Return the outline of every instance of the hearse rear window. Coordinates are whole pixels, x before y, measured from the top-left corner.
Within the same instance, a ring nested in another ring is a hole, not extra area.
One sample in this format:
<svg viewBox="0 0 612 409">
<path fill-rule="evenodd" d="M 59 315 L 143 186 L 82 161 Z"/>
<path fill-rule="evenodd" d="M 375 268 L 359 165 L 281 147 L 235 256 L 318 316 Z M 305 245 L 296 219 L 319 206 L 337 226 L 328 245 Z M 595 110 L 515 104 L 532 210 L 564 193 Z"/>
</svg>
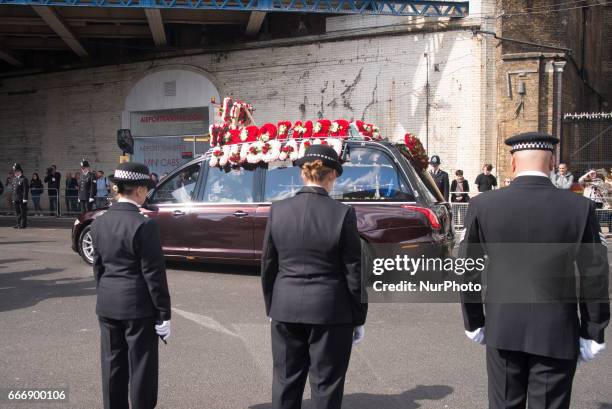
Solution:
<svg viewBox="0 0 612 409">
<path fill-rule="evenodd" d="M 414 201 L 415 199 L 411 189 L 400 176 L 395 166 L 387 154 L 379 150 L 359 147 L 350 149 L 350 162 L 343 164 L 343 174 L 337 180 L 330 196 L 343 201 Z M 264 201 L 270 201 L 280 200 L 294 195 L 302 186 L 299 168 L 294 167 L 269 169 L 266 175 Z"/>
</svg>

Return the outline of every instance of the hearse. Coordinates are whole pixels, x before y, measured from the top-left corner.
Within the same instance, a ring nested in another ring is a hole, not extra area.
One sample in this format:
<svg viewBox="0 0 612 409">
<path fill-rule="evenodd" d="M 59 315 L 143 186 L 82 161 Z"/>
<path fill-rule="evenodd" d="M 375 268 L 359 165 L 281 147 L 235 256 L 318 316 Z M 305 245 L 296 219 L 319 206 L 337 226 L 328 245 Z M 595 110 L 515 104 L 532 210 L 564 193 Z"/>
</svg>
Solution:
<svg viewBox="0 0 612 409">
<path fill-rule="evenodd" d="M 150 191 L 141 211 L 145 216 L 156 220 L 159 226 L 164 254 L 169 259 L 244 265 L 259 263 L 264 232 L 271 203 L 294 195 L 301 187 L 300 169 L 283 163 L 272 163 L 262 166 L 221 169 L 209 166 L 210 152 L 178 167 Z M 430 254 L 432 248 L 441 258 L 450 255 L 454 240 L 450 209 L 426 170 L 420 170 L 392 143 L 385 141 L 360 141 L 350 140 L 344 143 L 344 174 L 338 178 L 331 196 L 355 208 L 364 254 L 368 255 L 373 246 L 388 244 L 412 247 L 417 254 L 420 248 Z M 99 209 L 81 215 L 75 220 L 72 232 L 72 248 L 90 265 L 93 260 L 93 250 L 90 230 L 92 222 L 107 210 Z"/>
</svg>

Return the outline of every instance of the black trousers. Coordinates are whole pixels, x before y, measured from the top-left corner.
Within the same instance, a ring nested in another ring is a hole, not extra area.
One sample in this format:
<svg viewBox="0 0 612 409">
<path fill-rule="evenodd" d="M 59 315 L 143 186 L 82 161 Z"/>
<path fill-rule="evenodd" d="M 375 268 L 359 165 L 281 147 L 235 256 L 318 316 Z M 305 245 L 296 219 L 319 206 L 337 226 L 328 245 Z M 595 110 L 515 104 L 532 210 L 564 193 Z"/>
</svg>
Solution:
<svg viewBox="0 0 612 409">
<path fill-rule="evenodd" d="M 49 199 L 49 209 L 51 213 L 51 215 L 55 215 L 58 210 L 58 196 L 56 195 L 48 195 Z"/>
<path fill-rule="evenodd" d="M 82 213 L 84 213 L 93 209 L 93 202 L 89 202 L 88 200 L 79 200 L 79 205 L 81 214 Z"/>
<path fill-rule="evenodd" d="M 21 227 L 22 228 L 26 228 L 27 226 L 27 218 L 28 210 L 27 203 L 23 203 L 23 201 L 14 201 L 14 205 L 16 214 L 17 226 Z"/>
<path fill-rule="evenodd" d="M 301 409 L 303 393 L 307 376 L 309 375 L 313 409 L 341 409 L 345 378 L 351 354 L 353 325 L 318 325 L 287 323 L 272 321 L 271 329 L 273 365 L 272 409 Z"/>
<path fill-rule="evenodd" d="M 529 409 L 566 409 L 570 408 L 572 382 L 575 373 L 577 361 L 553 358 L 529 354 L 524 352 L 503 350 L 487 347 L 488 396 L 490 409 L 523 409 L 528 404 Z"/>
<path fill-rule="evenodd" d="M 157 403 L 158 385 L 158 337 L 154 328 L 155 322 L 154 318 L 147 318 L 131 320 L 116 320 L 98 316 L 101 333 L 101 363 L 103 403 L 104 409 L 129 409 L 128 400 L 128 384 L 131 404 L 131 409 L 154 409 Z"/>
</svg>

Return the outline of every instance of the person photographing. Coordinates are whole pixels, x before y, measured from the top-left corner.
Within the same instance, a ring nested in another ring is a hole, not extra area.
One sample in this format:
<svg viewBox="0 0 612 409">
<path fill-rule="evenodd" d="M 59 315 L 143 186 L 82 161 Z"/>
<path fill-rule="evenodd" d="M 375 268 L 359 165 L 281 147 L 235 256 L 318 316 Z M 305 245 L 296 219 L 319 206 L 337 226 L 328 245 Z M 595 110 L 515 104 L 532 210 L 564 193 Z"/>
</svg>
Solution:
<svg viewBox="0 0 612 409">
<path fill-rule="evenodd" d="M 147 166 L 137 163 L 121 163 L 110 178 L 118 199 L 106 213 L 97 218 L 92 225 L 92 239 L 94 248 L 93 267 L 97 291 L 96 313 L 99 320 L 101 339 L 101 362 L 103 402 L 105 409 L 128 408 L 128 385 L 132 408 L 150 409 L 156 407 L 158 387 L 158 342 L 160 337 L 164 342 L 171 336 L 171 306 L 159 230 L 155 220 L 146 218 L 139 212 L 139 207 L 144 203 L 148 190 L 153 187 Z"/>
<path fill-rule="evenodd" d="M 261 270 L 261 276 L 267 316 L 271 319 L 272 354 L 273 362 L 272 409 L 297 409 L 301 407 L 306 378 L 310 377 L 312 402 L 315 409 L 341 409 L 344 384 L 352 347 L 363 340 L 367 306 L 361 299 L 361 247 L 355 209 L 329 197 L 337 177 L 342 174 L 342 168 L 335 150 L 325 145 L 314 145 L 309 148 L 304 157 L 295 162 L 301 167 L 301 176 L 305 185 L 295 196 L 272 204 L 264 237 Z"/>
</svg>

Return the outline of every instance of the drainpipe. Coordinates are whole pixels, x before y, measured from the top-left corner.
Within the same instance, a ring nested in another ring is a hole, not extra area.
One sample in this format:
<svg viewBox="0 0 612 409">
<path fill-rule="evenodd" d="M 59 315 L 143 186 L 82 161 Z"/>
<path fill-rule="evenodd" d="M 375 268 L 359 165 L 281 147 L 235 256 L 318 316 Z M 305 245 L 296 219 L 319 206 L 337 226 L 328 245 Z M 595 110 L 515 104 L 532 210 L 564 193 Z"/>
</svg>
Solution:
<svg viewBox="0 0 612 409">
<path fill-rule="evenodd" d="M 562 129 L 562 100 L 563 80 L 562 82 L 564 68 L 566 64 L 566 61 L 553 61 L 554 73 L 554 112 L 553 133 L 560 141 L 555 153 L 556 159 L 556 164 L 560 163 L 561 157 L 560 155 L 561 151 Z"/>
<path fill-rule="evenodd" d="M 424 53 L 424 56 L 426 59 L 426 113 L 425 111 L 426 117 L 426 150 L 429 154 L 429 127 L 430 105 L 430 95 L 429 72 L 429 58 L 428 53 Z"/>
</svg>

